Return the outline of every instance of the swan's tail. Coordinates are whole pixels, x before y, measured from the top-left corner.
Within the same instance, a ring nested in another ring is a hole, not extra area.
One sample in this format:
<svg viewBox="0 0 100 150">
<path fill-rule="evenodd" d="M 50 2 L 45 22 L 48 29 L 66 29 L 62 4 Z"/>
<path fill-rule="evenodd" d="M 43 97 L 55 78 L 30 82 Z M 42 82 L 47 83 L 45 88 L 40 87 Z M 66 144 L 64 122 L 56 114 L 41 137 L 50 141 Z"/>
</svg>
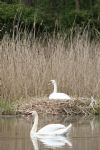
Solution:
<svg viewBox="0 0 100 150">
<path fill-rule="evenodd" d="M 71 131 L 72 124 L 71 123 L 64 129 L 63 130 L 62 134 L 65 135 L 68 133 L 69 133 L 70 129 Z"/>
<path fill-rule="evenodd" d="M 72 125 L 71 122 L 66 128 L 67 131 L 71 129 Z"/>
<path fill-rule="evenodd" d="M 56 131 L 52 133 L 55 135 L 67 135 L 65 134 L 69 133 L 70 130 L 72 126 L 72 124 L 70 124 L 66 127 L 61 129 L 58 130 L 60 131 Z"/>
</svg>

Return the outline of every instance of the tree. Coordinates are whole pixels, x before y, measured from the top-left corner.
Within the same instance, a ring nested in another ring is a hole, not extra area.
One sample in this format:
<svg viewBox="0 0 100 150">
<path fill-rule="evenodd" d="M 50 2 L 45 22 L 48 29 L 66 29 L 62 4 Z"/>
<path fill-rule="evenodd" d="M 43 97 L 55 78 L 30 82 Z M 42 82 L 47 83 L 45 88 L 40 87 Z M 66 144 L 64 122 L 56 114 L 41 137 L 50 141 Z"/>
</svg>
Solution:
<svg viewBox="0 0 100 150">
<path fill-rule="evenodd" d="M 33 0 L 21 0 L 25 5 L 32 6 L 33 2 Z"/>
<path fill-rule="evenodd" d="M 80 0 L 75 0 L 76 10 L 79 11 L 80 7 Z"/>
</svg>

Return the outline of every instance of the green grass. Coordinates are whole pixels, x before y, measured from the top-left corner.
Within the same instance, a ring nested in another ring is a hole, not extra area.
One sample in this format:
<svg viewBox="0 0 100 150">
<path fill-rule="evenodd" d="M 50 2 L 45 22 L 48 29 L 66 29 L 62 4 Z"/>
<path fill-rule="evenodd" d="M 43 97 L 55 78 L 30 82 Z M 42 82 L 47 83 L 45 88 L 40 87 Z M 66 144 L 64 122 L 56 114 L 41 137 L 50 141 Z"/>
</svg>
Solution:
<svg viewBox="0 0 100 150">
<path fill-rule="evenodd" d="M 11 102 L 4 100 L 0 100 L 0 115 L 7 115 L 16 114 L 16 111 L 14 110 L 16 110 L 12 102 Z"/>
</svg>

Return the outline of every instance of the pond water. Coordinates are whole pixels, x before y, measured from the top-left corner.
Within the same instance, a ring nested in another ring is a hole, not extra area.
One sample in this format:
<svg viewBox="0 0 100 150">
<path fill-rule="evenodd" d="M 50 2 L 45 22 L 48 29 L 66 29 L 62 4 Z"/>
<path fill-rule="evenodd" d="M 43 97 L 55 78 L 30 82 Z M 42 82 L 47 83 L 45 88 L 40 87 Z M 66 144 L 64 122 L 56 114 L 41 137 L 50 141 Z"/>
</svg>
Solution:
<svg viewBox="0 0 100 150">
<path fill-rule="evenodd" d="M 0 150 L 50 150 L 54 149 L 59 150 L 100 150 L 100 117 L 96 118 L 90 117 L 92 118 L 78 117 L 71 118 L 67 118 L 64 116 L 54 116 L 40 115 L 39 118 L 39 128 L 40 128 L 49 123 L 61 123 L 67 125 L 71 122 L 73 125 L 71 132 L 66 136 L 68 137 L 60 137 L 49 139 L 34 139 L 33 142 L 30 138 L 30 130 L 32 126 L 32 124 L 31 117 L 12 117 L 8 116 L 4 117 L 0 117 Z"/>
</svg>

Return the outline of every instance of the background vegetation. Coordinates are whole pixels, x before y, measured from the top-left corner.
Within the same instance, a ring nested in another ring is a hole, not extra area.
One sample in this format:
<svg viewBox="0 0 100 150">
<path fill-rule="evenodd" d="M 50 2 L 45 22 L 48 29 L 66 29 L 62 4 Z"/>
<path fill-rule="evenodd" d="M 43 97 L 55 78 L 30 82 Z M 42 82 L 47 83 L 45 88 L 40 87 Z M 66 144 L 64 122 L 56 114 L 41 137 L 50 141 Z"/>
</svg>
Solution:
<svg viewBox="0 0 100 150">
<path fill-rule="evenodd" d="M 60 90 L 65 92 L 72 96 L 93 96 L 100 97 L 100 31 L 100 4 L 99 0 L 59 0 L 1 0 L 0 3 L 0 63 L 0 95 L 1 99 L 17 99 L 29 96 L 33 96 L 37 97 L 44 96 L 48 96 L 51 90 L 48 86 L 48 82 L 52 79 L 56 79 Z"/>
<path fill-rule="evenodd" d="M 53 88 L 48 86 L 48 82 L 52 79 L 56 79 L 58 84 L 59 90 L 67 93 L 72 96 L 76 96 L 89 97 L 94 96 L 100 98 L 100 43 L 97 37 L 91 41 L 88 30 L 83 32 L 78 28 L 74 34 L 70 33 L 69 35 L 64 35 L 57 34 L 55 37 L 55 33 L 52 37 L 47 36 L 43 38 L 41 37 L 35 39 L 31 37 L 31 33 L 27 34 L 25 31 L 23 36 L 20 38 L 21 33 L 17 33 L 16 38 L 11 38 L 7 35 L 5 35 L 1 42 L 0 47 L 0 69 L 1 87 L 0 85 L 1 95 L 2 99 L 13 99 L 13 100 L 21 98 L 30 97 L 43 97 L 47 96 L 52 92 Z"/>
<path fill-rule="evenodd" d="M 68 28 L 73 26 L 73 23 L 82 27 L 86 26 L 86 25 L 89 21 L 91 28 L 95 28 L 99 30 L 100 30 L 100 1 L 98 0 L 88 0 L 90 1 L 84 0 L 37 0 L 0 0 L 0 27 L 1 37 L 7 31 L 12 33 L 12 28 L 15 28 L 16 26 L 24 29 L 26 27 L 30 30 L 35 28 L 35 31 L 39 30 L 39 32 L 50 32 L 54 31 L 54 29 L 58 31 L 67 30 L 68 30 Z"/>
</svg>

